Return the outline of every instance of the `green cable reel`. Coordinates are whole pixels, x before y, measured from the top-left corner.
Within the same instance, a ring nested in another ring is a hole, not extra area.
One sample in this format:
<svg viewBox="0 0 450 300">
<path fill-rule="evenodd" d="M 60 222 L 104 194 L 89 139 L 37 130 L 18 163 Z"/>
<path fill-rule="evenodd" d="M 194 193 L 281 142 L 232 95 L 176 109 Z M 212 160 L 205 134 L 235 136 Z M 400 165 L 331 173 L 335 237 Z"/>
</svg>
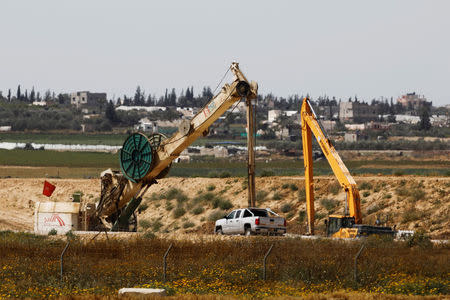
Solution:
<svg viewBox="0 0 450 300">
<path fill-rule="evenodd" d="M 153 155 L 154 157 L 153 148 L 149 140 L 144 134 L 140 133 L 134 133 L 126 139 L 120 152 L 120 164 L 121 170 L 125 177 L 134 182 L 141 180 L 143 178 L 151 171 L 153 162 Z"/>
</svg>

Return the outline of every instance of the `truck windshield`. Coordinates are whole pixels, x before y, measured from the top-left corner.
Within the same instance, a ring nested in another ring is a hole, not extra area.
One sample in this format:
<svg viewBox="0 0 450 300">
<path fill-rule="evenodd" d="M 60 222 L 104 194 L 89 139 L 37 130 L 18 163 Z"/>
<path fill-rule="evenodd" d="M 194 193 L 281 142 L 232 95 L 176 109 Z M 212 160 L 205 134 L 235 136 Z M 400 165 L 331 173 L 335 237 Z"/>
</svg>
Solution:
<svg viewBox="0 0 450 300">
<path fill-rule="evenodd" d="M 268 212 L 266 210 L 262 209 L 250 209 L 250 210 L 254 215 L 256 217 L 268 217 Z"/>
</svg>

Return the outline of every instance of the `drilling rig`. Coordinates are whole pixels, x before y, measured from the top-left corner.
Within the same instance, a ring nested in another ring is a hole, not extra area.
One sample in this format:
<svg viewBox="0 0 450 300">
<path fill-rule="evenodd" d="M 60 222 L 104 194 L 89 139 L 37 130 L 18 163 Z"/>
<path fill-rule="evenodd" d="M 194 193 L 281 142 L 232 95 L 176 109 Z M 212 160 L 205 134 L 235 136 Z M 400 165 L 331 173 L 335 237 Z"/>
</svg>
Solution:
<svg viewBox="0 0 450 300">
<path fill-rule="evenodd" d="M 256 82 L 249 82 L 241 71 L 238 63 L 234 62 L 229 69 L 234 75 L 234 82 L 224 84 L 219 93 L 212 98 L 191 120 L 183 120 L 176 133 L 169 138 L 162 134 L 156 133 L 148 136 L 142 133 L 135 133 L 129 136 L 125 141 L 119 155 L 120 165 L 120 171 L 106 170 L 101 173 L 101 196 L 99 201 L 96 205 L 86 203 L 81 205 L 80 212 L 80 230 L 135 231 L 137 226 L 136 210 L 141 202 L 143 196 L 150 187 L 169 173 L 173 160 L 177 158 L 181 152 L 194 142 L 197 138 L 208 135 L 210 125 L 222 115 L 235 103 L 244 98 L 249 101 L 257 97 L 258 86 Z"/>
</svg>

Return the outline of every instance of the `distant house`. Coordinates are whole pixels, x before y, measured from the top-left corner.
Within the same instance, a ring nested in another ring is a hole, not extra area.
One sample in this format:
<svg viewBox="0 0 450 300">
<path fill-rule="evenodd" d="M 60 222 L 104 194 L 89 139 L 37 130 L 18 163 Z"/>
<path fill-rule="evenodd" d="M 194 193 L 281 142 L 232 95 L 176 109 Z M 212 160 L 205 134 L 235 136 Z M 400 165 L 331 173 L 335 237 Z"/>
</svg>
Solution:
<svg viewBox="0 0 450 300">
<path fill-rule="evenodd" d="M 356 133 L 345 133 L 344 137 L 344 141 L 347 142 L 356 142 L 358 139 L 358 134 Z"/>
<path fill-rule="evenodd" d="M 376 112 L 376 108 L 365 103 L 357 102 L 341 102 L 339 105 L 339 118 L 341 122 L 359 123 L 377 120 L 378 116 Z"/>
<path fill-rule="evenodd" d="M 324 131 L 333 131 L 336 127 L 336 121 L 328 120 L 322 120 L 321 123 L 322 127 L 326 130 Z"/>
<path fill-rule="evenodd" d="M 414 92 L 412 93 L 408 93 L 405 95 L 403 95 L 397 99 L 397 102 L 407 109 L 416 110 L 427 103 L 426 98 L 417 94 Z"/>
<path fill-rule="evenodd" d="M 190 107 L 178 107 L 177 106 L 176 111 L 180 113 L 186 118 L 193 118 L 197 111 L 197 109 Z"/>
<path fill-rule="evenodd" d="M 92 93 L 88 91 L 81 91 L 75 92 L 70 94 L 70 103 L 78 108 L 82 108 L 87 113 L 97 113 L 102 110 L 102 108 L 106 105 L 107 99 L 107 93 Z"/>
<path fill-rule="evenodd" d="M 0 126 L 0 132 L 4 132 L 11 131 L 12 127 L 13 126 Z"/>
<path fill-rule="evenodd" d="M 364 123 L 360 123 L 362 124 L 345 124 L 345 128 L 348 130 L 354 131 L 357 130 L 365 130 L 367 127 L 368 126 Z"/>
<path fill-rule="evenodd" d="M 144 118 L 139 120 L 139 124 L 135 126 L 136 130 L 145 132 L 149 133 L 153 133 L 158 132 L 158 129 L 157 122 L 153 122 L 151 121 L 147 118 Z"/>
<path fill-rule="evenodd" d="M 420 122 L 420 118 L 419 116 L 403 115 L 398 114 L 394 116 L 397 123 L 416 124 Z"/>
<path fill-rule="evenodd" d="M 319 119 L 324 120 L 330 120 L 337 119 L 339 114 L 339 106 L 337 105 L 333 105 L 329 104 L 331 105 L 322 105 L 314 106 L 314 109 Z"/>
<path fill-rule="evenodd" d="M 275 122 L 277 118 L 278 118 L 283 115 L 289 117 L 293 116 L 296 114 L 298 114 L 298 112 L 294 110 L 295 111 L 291 111 L 273 110 L 269 110 L 268 113 L 268 121 L 271 123 Z"/>
<path fill-rule="evenodd" d="M 36 101 L 32 102 L 32 105 L 37 106 L 46 106 L 47 104 L 47 102 L 45 101 Z"/>
</svg>

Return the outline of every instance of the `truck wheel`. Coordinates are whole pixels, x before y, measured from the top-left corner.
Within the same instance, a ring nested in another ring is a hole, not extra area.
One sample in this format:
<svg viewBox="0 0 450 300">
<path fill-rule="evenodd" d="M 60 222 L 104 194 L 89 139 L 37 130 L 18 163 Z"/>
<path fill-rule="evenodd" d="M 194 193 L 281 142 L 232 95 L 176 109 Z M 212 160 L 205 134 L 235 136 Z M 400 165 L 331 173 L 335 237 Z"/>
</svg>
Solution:
<svg viewBox="0 0 450 300">
<path fill-rule="evenodd" d="M 245 236 L 249 236 L 252 235 L 251 228 L 250 227 L 246 227 L 245 230 L 244 234 Z"/>
<path fill-rule="evenodd" d="M 216 234 L 219 235 L 223 235 L 223 233 L 222 228 L 220 228 L 216 230 Z"/>
</svg>

